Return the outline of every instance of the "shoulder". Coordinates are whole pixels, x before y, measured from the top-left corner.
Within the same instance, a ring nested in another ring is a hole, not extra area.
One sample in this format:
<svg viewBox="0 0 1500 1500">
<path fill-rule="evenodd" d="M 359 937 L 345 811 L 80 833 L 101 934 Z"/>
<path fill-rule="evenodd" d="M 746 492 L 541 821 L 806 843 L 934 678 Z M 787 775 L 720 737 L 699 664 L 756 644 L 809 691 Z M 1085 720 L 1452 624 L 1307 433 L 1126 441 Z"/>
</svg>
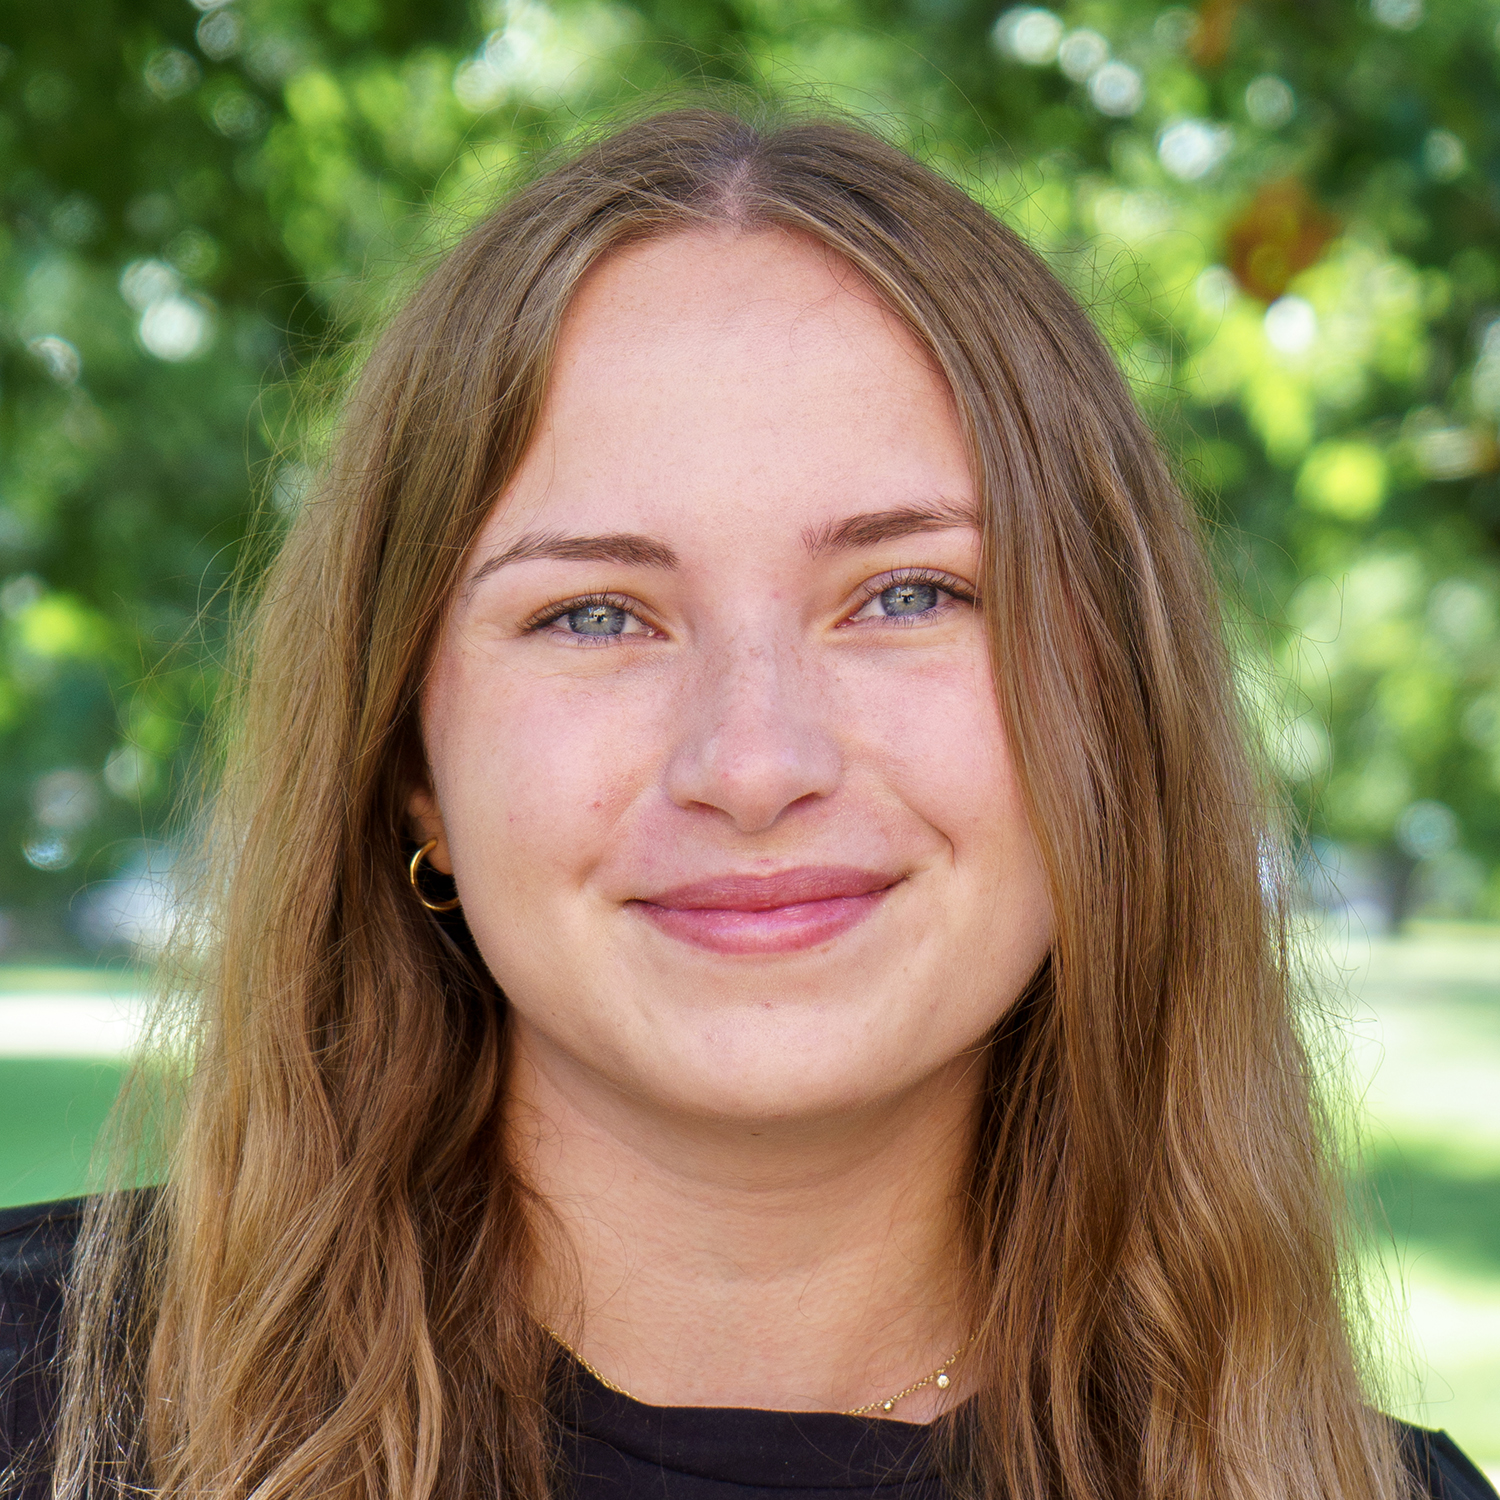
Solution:
<svg viewBox="0 0 1500 1500">
<path fill-rule="evenodd" d="M 0 1209 L 0 1469 L 45 1431 L 53 1402 L 50 1368 L 57 1341 L 65 1286 L 85 1208 L 85 1200 L 76 1199 L 20 1208 Z"/>
<path fill-rule="evenodd" d="M 36 1327 L 60 1311 L 62 1296 L 87 1200 L 73 1199 L 27 1207 L 0 1209 L 0 1373 L 4 1370 L 7 1357 L 13 1362 L 19 1347 Z"/>
<path fill-rule="evenodd" d="M 59 1284 L 67 1272 L 87 1201 L 80 1198 L 27 1206 L 0 1209 L 0 1295 L 48 1284 Z"/>
<path fill-rule="evenodd" d="M 1408 1468 L 1416 1482 L 1416 1496 L 1432 1500 L 1496 1500 L 1496 1491 L 1480 1470 L 1474 1465 L 1445 1432 L 1429 1430 L 1396 1422 L 1401 1448 Z"/>
</svg>

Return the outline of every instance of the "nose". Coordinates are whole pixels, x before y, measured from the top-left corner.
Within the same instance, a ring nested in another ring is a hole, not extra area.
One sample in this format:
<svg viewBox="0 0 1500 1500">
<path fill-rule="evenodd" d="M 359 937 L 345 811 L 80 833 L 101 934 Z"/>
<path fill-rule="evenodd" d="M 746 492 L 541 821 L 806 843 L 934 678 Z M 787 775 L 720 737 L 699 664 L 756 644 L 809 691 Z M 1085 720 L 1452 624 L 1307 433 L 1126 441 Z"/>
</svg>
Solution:
<svg viewBox="0 0 1500 1500">
<path fill-rule="evenodd" d="M 842 776 L 842 758 L 832 719 L 834 710 L 826 684 L 819 683 L 795 643 L 739 638 L 705 653 L 702 668 L 681 702 L 678 740 L 666 769 L 666 792 L 679 807 L 709 809 L 726 817 L 738 832 L 755 833 L 769 829 L 789 807 L 831 794 Z"/>
</svg>

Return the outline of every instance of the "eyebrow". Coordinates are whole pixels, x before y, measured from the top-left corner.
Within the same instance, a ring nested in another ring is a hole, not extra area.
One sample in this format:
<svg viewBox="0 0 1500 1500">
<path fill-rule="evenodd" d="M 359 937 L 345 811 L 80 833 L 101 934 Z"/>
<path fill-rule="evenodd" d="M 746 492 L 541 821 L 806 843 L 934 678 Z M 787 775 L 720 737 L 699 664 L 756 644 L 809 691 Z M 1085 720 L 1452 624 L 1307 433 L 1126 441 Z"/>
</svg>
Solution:
<svg viewBox="0 0 1500 1500">
<path fill-rule="evenodd" d="M 540 559 L 565 561 L 610 562 L 626 566 L 674 569 L 680 565 L 677 553 L 665 542 L 640 534 L 614 533 L 591 536 L 572 536 L 554 532 L 528 533 L 484 562 L 469 581 L 465 592 L 470 592 L 494 572 L 512 563 Z"/>
<path fill-rule="evenodd" d="M 803 537 L 806 548 L 814 557 L 831 552 L 859 549 L 916 534 L 966 527 L 979 528 L 980 519 L 974 507 L 955 504 L 904 507 L 854 516 L 841 521 L 805 531 Z"/>
<path fill-rule="evenodd" d="M 527 533 L 483 563 L 469 581 L 464 592 L 471 593 L 489 576 L 511 563 L 534 560 L 609 562 L 627 566 L 674 570 L 681 564 L 677 552 L 665 542 L 643 534 L 613 533 L 594 535 L 568 535 L 556 532 Z M 954 504 L 903 507 L 858 515 L 804 531 L 803 543 L 813 556 L 868 547 L 910 535 L 979 525 L 979 517 L 972 507 Z"/>
</svg>

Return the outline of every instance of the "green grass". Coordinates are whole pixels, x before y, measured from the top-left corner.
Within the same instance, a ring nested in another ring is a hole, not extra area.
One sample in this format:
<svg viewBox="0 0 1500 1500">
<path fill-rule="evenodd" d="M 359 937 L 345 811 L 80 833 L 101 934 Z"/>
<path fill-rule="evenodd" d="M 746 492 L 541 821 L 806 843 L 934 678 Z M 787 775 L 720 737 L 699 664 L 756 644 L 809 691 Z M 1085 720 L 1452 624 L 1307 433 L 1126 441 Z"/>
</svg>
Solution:
<svg viewBox="0 0 1500 1500">
<path fill-rule="evenodd" d="M 1340 1032 L 1350 1040 L 1347 1060 L 1363 1109 L 1363 1170 L 1381 1205 L 1369 1259 L 1383 1312 L 1382 1340 L 1388 1406 L 1406 1419 L 1446 1428 L 1481 1466 L 1500 1474 L 1500 931 L 1419 928 L 1400 941 L 1366 941 L 1320 935 L 1322 985 Z M 0 1205 L 36 1201 L 84 1191 L 91 1143 L 120 1082 L 121 1068 L 110 1061 L 0 1057 Z M 128 974 L 0 969 L 0 994 L 125 993 L 134 987 Z"/>
<path fill-rule="evenodd" d="M 1390 1147 L 1368 1157 L 1367 1177 L 1382 1206 L 1390 1240 L 1410 1257 L 1425 1259 L 1437 1257 L 1456 1273 L 1500 1282 L 1500 1167 L 1488 1172 L 1456 1174 L 1448 1155 Z"/>
<path fill-rule="evenodd" d="M 119 995 L 136 993 L 142 985 L 139 972 L 121 966 L 88 968 L 51 965 L 0 965 L 0 995 L 14 994 Z M 0 1054 L 4 1051 L 3 1038 L 0 1038 Z"/>
<path fill-rule="evenodd" d="M 1348 1058 L 1362 1109 L 1362 1166 L 1379 1205 L 1368 1262 L 1382 1317 L 1386 1402 L 1398 1416 L 1447 1430 L 1492 1477 L 1500 1474 L 1500 930 L 1419 924 L 1399 941 L 1322 933 L 1323 994 L 1352 1044 Z"/>
<path fill-rule="evenodd" d="M 1500 1165 L 1488 1171 L 1455 1170 L 1453 1156 L 1392 1145 L 1367 1157 L 1368 1182 L 1378 1195 L 1383 1220 L 1371 1264 L 1378 1305 L 1383 1305 L 1387 1406 L 1398 1414 L 1423 1425 L 1445 1428 L 1492 1476 L 1500 1472 Z"/>
<path fill-rule="evenodd" d="M 0 1205 L 45 1201 L 80 1193 L 87 1181 L 89 1159 L 94 1139 L 117 1093 L 124 1071 L 118 1064 L 93 1059 L 0 1057 Z"/>
</svg>

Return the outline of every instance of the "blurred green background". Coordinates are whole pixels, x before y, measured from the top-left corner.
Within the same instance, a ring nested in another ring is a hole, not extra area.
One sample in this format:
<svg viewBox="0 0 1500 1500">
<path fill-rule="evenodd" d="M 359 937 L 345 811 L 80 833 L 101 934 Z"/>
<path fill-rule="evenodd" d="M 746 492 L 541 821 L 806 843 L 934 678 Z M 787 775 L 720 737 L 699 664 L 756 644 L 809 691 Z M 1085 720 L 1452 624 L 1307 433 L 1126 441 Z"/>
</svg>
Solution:
<svg viewBox="0 0 1500 1500">
<path fill-rule="evenodd" d="M 129 1039 L 128 963 L 150 954 L 172 909 L 170 810 L 191 772 L 219 678 L 227 581 L 301 504 L 320 405 L 395 294 L 497 194 L 518 160 L 683 84 L 729 81 L 830 103 L 870 118 L 1005 215 L 1037 245 L 1097 318 L 1212 528 L 1226 582 L 1246 697 L 1289 794 L 1299 898 L 1322 933 L 1326 994 L 1343 997 L 1374 1125 L 1366 1165 L 1390 1216 L 1383 1254 L 1396 1271 L 1386 1360 L 1409 1405 L 1500 1466 L 1500 937 L 1500 797 L 1500 0 L 1084 0 L 1047 7 L 939 0 L 5 0 L 0 46 L 0 960 L 0 1199 L 20 1202 L 74 1189 Z"/>
</svg>

